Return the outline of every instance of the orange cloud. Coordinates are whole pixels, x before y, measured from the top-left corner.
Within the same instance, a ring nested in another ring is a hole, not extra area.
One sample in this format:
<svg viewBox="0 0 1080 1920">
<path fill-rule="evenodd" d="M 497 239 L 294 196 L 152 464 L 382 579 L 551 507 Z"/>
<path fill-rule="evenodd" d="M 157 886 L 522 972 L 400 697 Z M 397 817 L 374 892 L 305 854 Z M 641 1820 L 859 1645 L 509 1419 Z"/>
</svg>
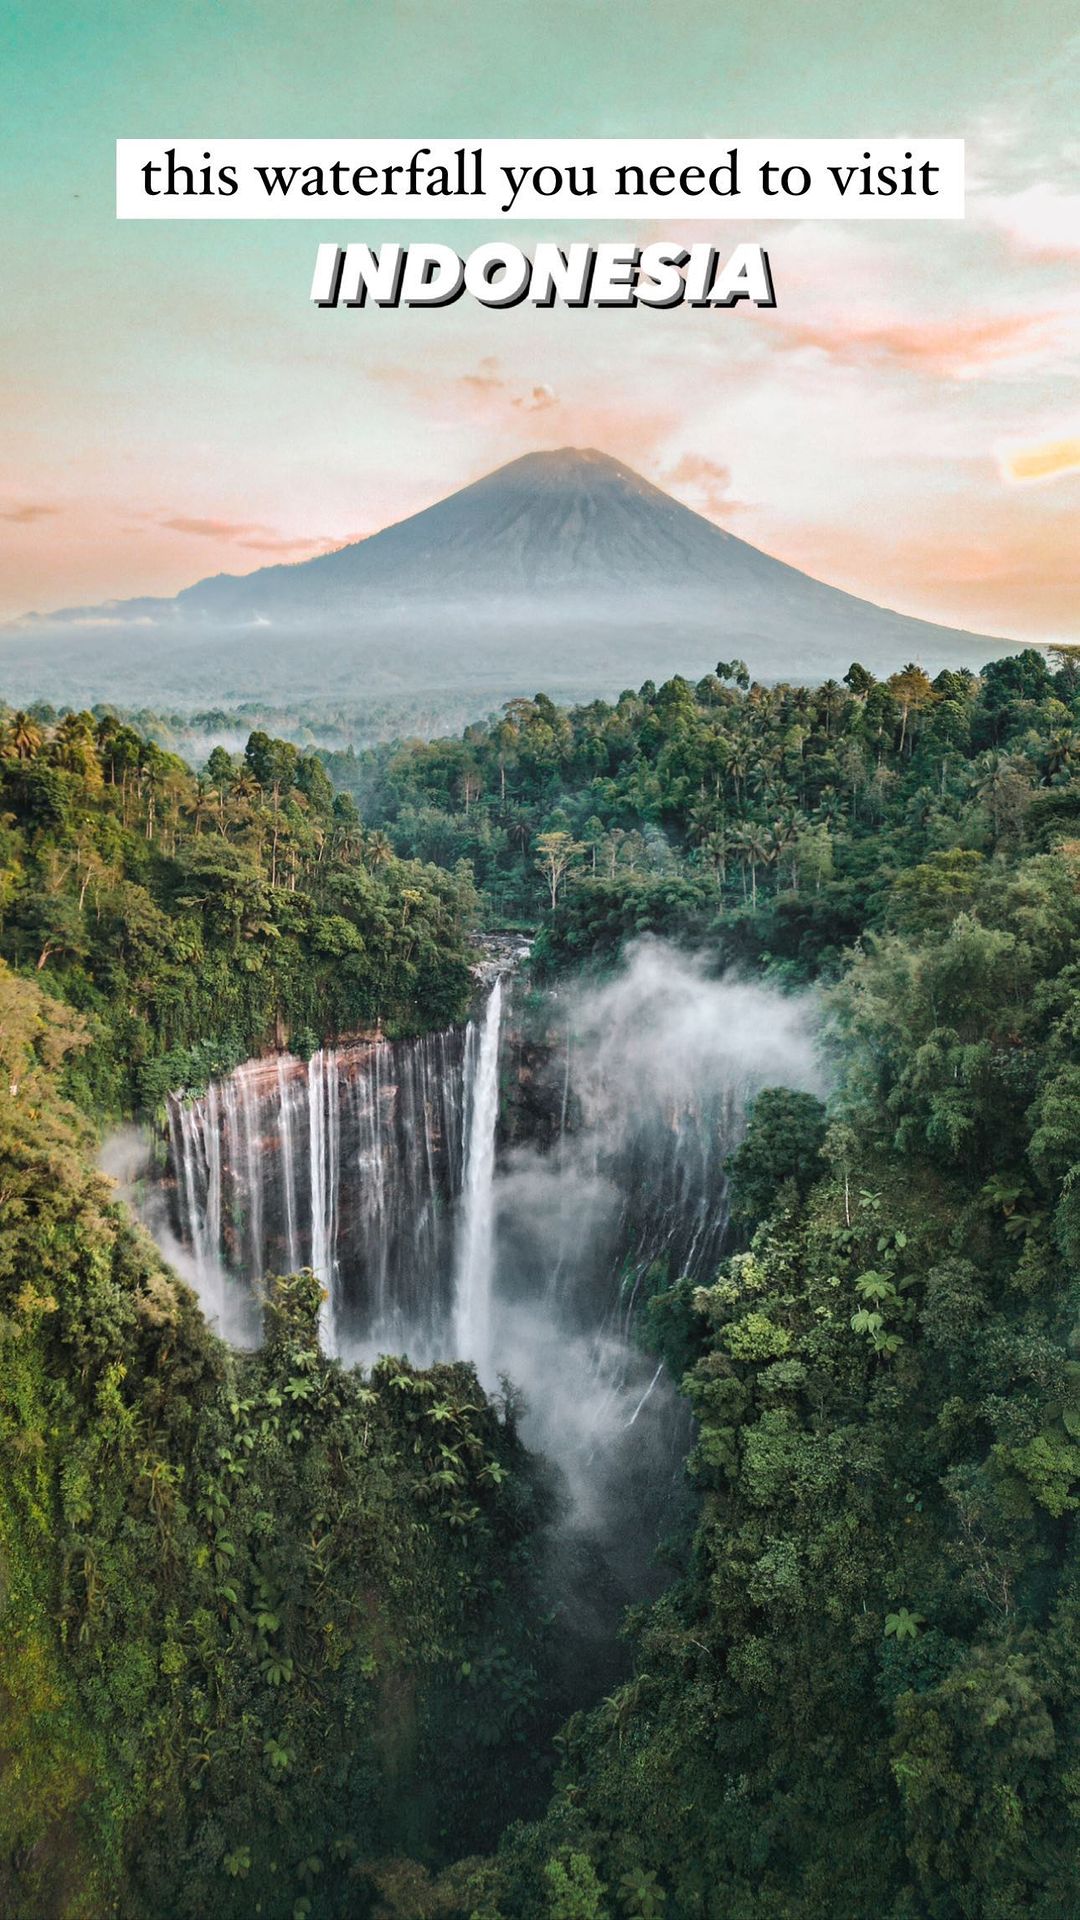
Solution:
<svg viewBox="0 0 1080 1920">
<path fill-rule="evenodd" d="M 211 538 L 236 539 L 259 530 L 257 523 L 240 523 L 214 519 L 183 516 L 176 516 L 159 522 L 165 529 L 189 535 Z"/>
<path fill-rule="evenodd" d="M 542 411 L 557 404 L 557 397 L 553 388 L 546 384 L 539 384 L 534 386 L 528 396 L 515 396 L 511 402 L 515 407 L 522 408 L 528 412 Z"/>
<path fill-rule="evenodd" d="M 324 536 L 281 537 L 274 529 L 261 524 L 186 516 L 176 516 L 159 522 L 164 529 L 188 535 L 232 542 L 243 548 L 261 552 L 279 553 L 324 551 L 341 542 Z"/>
<path fill-rule="evenodd" d="M 1057 478 L 1080 470 L 1080 436 L 1045 442 L 1009 451 L 1002 455 L 1000 464 L 1004 478 L 1019 483 L 1029 483 Z"/>
<path fill-rule="evenodd" d="M 479 392 L 489 392 L 501 390 L 505 387 L 505 381 L 497 375 L 490 373 L 466 373 L 458 376 L 459 384 Z"/>
<path fill-rule="evenodd" d="M 507 383 L 499 370 L 499 363 L 496 356 L 488 355 L 482 357 L 476 370 L 458 376 L 460 384 L 478 391 L 495 391 L 505 388 Z"/>
<path fill-rule="evenodd" d="M 721 518 L 740 510 L 742 503 L 730 497 L 731 471 L 727 466 L 699 453 L 686 452 L 671 466 L 660 472 L 658 478 L 662 486 L 673 489 L 684 497 L 688 492 L 691 498 L 687 502 L 710 517 Z"/>
<path fill-rule="evenodd" d="M 5 509 L 0 509 L 0 519 L 16 525 L 30 525 L 43 518 L 50 517 L 62 511 L 59 507 L 42 503 L 24 503 Z"/>
<path fill-rule="evenodd" d="M 374 370 L 377 378 L 383 383 L 405 389 L 412 400 L 429 408 L 436 407 L 443 414 L 460 412 L 463 406 L 472 418 L 478 411 L 494 419 L 507 407 L 526 413 L 538 412 L 557 404 L 557 394 L 548 382 L 538 382 L 521 390 L 519 382 L 509 380 L 499 370 L 499 361 L 493 356 L 485 356 L 474 370 L 448 376 L 422 367 L 385 364 Z"/>
<path fill-rule="evenodd" d="M 362 536 L 358 534 L 340 538 L 331 536 L 287 538 L 269 535 L 240 540 L 237 544 L 244 549 L 272 554 L 283 554 L 302 552 L 312 555 L 330 551 Z"/>
<path fill-rule="evenodd" d="M 816 323 L 785 322 L 780 329 L 784 341 L 792 347 L 817 349 L 836 362 L 855 366 L 882 365 L 946 377 L 963 377 L 1021 354 L 1045 348 L 1050 344 L 1055 316 L 1048 314 L 1013 314 L 938 321 L 904 321 L 897 318 L 873 324 L 844 318 Z"/>
</svg>

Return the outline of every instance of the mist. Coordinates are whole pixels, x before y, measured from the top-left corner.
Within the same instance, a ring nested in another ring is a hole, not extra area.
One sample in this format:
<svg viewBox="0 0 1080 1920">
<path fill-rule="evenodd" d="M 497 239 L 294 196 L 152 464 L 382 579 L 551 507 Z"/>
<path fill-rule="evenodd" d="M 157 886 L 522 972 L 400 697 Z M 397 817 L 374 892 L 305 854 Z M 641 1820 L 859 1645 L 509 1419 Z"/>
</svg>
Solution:
<svg viewBox="0 0 1080 1920">
<path fill-rule="evenodd" d="M 488 1370 L 509 1377 L 525 1396 L 524 1438 L 557 1465 L 571 1530 L 593 1541 L 623 1602 L 647 1585 L 656 1547 L 670 1526 L 679 1500 L 689 1424 L 678 1386 L 641 1342 L 639 1314 L 648 1294 L 684 1275 L 709 1281 L 723 1255 L 728 1223 L 727 1159 L 743 1135 L 749 1101 L 766 1084 L 824 1093 L 826 1080 L 818 1048 L 819 1011 L 812 995 L 787 996 L 755 982 L 709 975 L 706 962 L 649 938 L 630 947 L 619 970 L 600 984 L 560 988 L 542 1008 L 549 1048 L 540 1096 L 557 1119 L 554 1141 L 522 1141 L 501 1151 L 493 1180 L 494 1268 Z"/>
<path fill-rule="evenodd" d="M 221 1260 L 203 1253 L 198 1255 L 174 1231 L 153 1135 L 148 1128 L 130 1125 L 113 1131 L 105 1140 L 98 1155 L 99 1170 L 115 1184 L 118 1194 L 147 1230 L 170 1268 L 197 1294 L 207 1322 L 228 1345 L 243 1350 L 253 1350 L 261 1339 L 261 1313 L 254 1289 L 229 1272 Z"/>
<path fill-rule="evenodd" d="M 320 1330 L 325 1348 L 350 1367 L 391 1351 L 420 1366 L 453 1359 L 471 1362 L 488 1393 L 511 1392 L 526 1444 L 552 1464 L 563 1514 L 551 1548 L 561 1568 L 557 1586 L 578 1638 L 608 1659 L 622 1607 L 656 1587 L 656 1548 L 677 1523 L 690 1421 L 676 1382 L 643 1343 L 641 1310 L 649 1296 L 683 1276 L 709 1282 L 724 1254 L 728 1225 L 728 1158 L 742 1137 L 752 1096 L 767 1084 L 824 1093 L 816 1001 L 739 978 L 711 976 L 706 961 L 652 938 L 636 942 L 610 977 L 530 997 L 505 961 L 486 966 L 468 1030 L 319 1050 L 307 1063 L 284 1053 L 247 1063 L 196 1099 L 169 1097 L 170 1178 L 152 1172 L 149 1137 L 130 1129 L 112 1139 L 103 1159 L 170 1262 L 195 1289 L 221 1337 L 243 1347 L 258 1342 L 257 1280 L 309 1264 L 327 1290 Z"/>
</svg>

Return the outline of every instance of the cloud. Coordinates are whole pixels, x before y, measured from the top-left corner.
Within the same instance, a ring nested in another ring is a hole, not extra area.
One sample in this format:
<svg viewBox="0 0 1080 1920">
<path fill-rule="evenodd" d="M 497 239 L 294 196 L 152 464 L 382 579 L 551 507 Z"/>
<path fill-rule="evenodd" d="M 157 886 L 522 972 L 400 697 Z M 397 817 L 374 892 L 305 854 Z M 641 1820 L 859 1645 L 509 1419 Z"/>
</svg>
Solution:
<svg viewBox="0 0 1080 1920">
<path fill-rule="evenodd" d="M 1000 454 L 999 463 L 1003 478 L 1016 483 L 1031 483 L 1056 479 L 1080 470 L 1080 436 L 1073 436 L 1005 450 Z"/>
<path fill-rule="evenodd" d="M 489 355 L 481 358 L 476 370 L 458 376 L 459 384 L 480 392 L 498 391 L 506 387 L 506 380 L 499 371 L 499 363 L 497 357 Z"/>
<path fill-rule="evenodd" d="M 0 520 L 17 525 L 31 525 L 39 520 L 59 513 L 61 509 L 57 506 L 41 503 L 24 503 L 8 508 L 0 508 Z"/>
<path fill-rule="evenodd" d="M 1040 181 L 1012 194 L 986 197 L 977 204 L 976 212 L 982 221 L 1001 232 L 1015 251 L 1035 260 L 1056 261 L 1074 258 L 1080 253 L 1080 193 L 1063 191 L 1055 183 Z"/>
<path fill-rule="evenodd" d="M 954 317 L 937 321 L 905 320 L 894 317 L 876 322 L 838 317 L 817 322 L 783 322 L 779 330 L 785 343 L 795 349 L 810 348 L 821 352 L 835 363 L 854 366 L 894 367 L 940 377 L 970 378 L 989 366 L 1048 348 L 1060 316 L 1047 312 Z"/>
<path fill-rule="evenodd" d="M 429 410 L 435 408 L 443 415 L 460 413 L 463 408 L 471 418 L 480 414 L 494 421 L 507 408 L 529 413 L 543 411 L 558 404 L 558 396 L 550 384 L 539 381 L 523 388 L 519 381 L 507 378 L 496 356 L 482 357 L 475 367 L 462 373 L 444 375 L 413 365 L 383 364 L 373 370 L 375 377 L 384 384 L 405 390 L 411 400 Z"/>
<path fill-rule="evenodd" d="M 257 523 L 238 523 L 215 519 L 184 516 L 175 516 L 159 522 L 165 529 L 189 535 L 228 540 L 238 540 L 244 536 L 260 531 Z"/>
<path fill-rule="evenodd" d="M 699 453 L 685 452 L 674 463 L 659 473 L 660 484 L 684 495 L 689 494 L 695 506 L 711 517 L 718 518 L 740 510 L 742 503 L 730 497 L 731 471 L 727 466 Z"/>
<path fill-rule="evenodd" d="M 511 404 L 528 412 L 542 411 L 557 404 L 557 396 L 553 388 L 546 383 L 534 385 L 527 396 L 515 396 Z"/>
<path fill-rule="evenodd" d="M 274 529 L 259 523 L 235 522 L 220 519 L 185 516 L 173 516 L 158 523 L 166 529 L 188 535 L 231 542 L 243 548 L 260 552 L 279 554 L 324 551 L 343 543 L 338 538 L 327 536 L 282 536 Z"/>
<path fill-rule="evenodd" d="M 286 554 L 294 552 L 304 552 L 310 554 L 329 551 L 349 543 L 347 539 L 331 536 L 284 538 L 268 534 L 264 537 L 256 537 L 240 540 L 237 544 L 244 549 L 273 554 Z"/>
</svg>

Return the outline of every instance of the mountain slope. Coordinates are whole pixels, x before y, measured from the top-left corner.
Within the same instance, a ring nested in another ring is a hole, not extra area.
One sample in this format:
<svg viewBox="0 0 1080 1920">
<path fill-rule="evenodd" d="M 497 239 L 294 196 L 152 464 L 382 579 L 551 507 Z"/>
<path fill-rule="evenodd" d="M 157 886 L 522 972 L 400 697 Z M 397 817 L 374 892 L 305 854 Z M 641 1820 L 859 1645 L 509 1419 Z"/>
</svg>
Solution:
<svg viewBox="0 0 1080 1920">
<path fill-rule="evenodd" d="M 434 688 L 475 693 L 478 703 L 544 686 L 570 695 L 613 694 L 627 684 L 680 671 L 695 678 L 712 667 L 718 653 L 740 652 L 760 678 L 813 678 L 843 671 L 855 656 L 874 669 L 892 669 L 914 656 L 928 666 L 979 665 L 1006 644 L 907 618 L 825 585 L 725 532 L 609 456 L 592 450 L 567 449 L 526 455 L 433 506 L 362 541 L 306 562 L 205 579 L 170 600 L 142 599 L 30 618 L 4 639 L 0 675 L 5 691 L 43 691 L 60 674 L 66 698 L 191 699 L 412 694 Z"/>
<path fill-rule="evenodd" d="M 596 451 L 565 450 L 524 456 L 433 506 L 365 540 L 300 565 L 267 568 L 242 580 L 224 576 L 203 582 L 177 597 L 187 612 L 226 606 L 301 606 L 347 598 L 364 587 L 421 597 L 480 598 L 496 593 L 555 591 L 572 595 L 716 584 L 755 561 L 776 569 L 780 566 L 683 506 L 620 463 Z"/>
</svg>

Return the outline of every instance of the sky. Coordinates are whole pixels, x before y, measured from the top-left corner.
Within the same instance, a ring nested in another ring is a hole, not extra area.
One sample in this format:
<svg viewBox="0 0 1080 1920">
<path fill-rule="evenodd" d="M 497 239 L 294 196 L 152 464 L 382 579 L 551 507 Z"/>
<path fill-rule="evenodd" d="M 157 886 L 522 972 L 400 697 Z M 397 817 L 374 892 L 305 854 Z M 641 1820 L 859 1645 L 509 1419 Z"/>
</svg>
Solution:
<svg viewBox="0 0 1080 1920">
<path fill-rule="evenodd" d="M 831 583 L 908 613 L 1023 640 L 1080 640 L 1080 289 L 1080 37 L 1075 0 L 908 0 L 908 4 L 728 0 L 307 0 L 137 0 L 7 0 L 0 32 L 3 421 L 0 449 L 0 617 L 147 593 L 170 595 L 205 575 L 300 559 L 378 530 L 534 447 L 593 446 L 613 454 L 735 534 Z M 546 227 L 298 222 L 116 222 L 114 139 L 153 137 L 962 137 L 967 141 L 968 211 L 963 223 L 736 222 L 672 230 L 586 223 Z M 758 240 L 770 249 L 776 310 L 485 310 L 468 299 L 441 311 L 318 311 L 307 296 L 318 241 L 449 239 L 460 251 L 494 236 L 509 240 Z"/>
</svg>

